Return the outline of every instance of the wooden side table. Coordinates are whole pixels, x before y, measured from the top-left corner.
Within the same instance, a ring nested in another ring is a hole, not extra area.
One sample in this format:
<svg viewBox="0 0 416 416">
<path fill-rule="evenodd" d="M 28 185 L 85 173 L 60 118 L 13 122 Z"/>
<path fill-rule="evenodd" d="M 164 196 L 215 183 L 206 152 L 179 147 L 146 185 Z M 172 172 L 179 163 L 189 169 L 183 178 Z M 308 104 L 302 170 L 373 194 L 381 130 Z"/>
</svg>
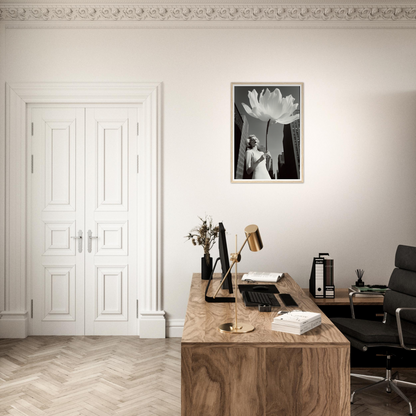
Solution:
<svg viewBox="0 0 416 416">
<path fill-rule="evenodd" d="M 346 288 L 335 288 L 335 299 L 325 299 L 315 298 L 309 293 L 309 289 L 303 288 L 304 292 L 310 297 L 329 318 L 336 317 L 351 317 L 350 303 L 348 294 L 349 290 Z M 383 310 L 383 297 L 369 297 L 354 296 L 354 307 L 356 318 L 363 319 L 381 321 L 384 315 Z"/>
<path fill-rule="evenodd" d="M 305 293 L 319 306 L 324 305 L 336 305 L 340 306 L 349 305 L 349 298 L 348 294 L 350 289 L 344 288 L 335 288 L 335 299 L 326 299 L 314 298 L 310 293 L 308 288 L 304 288 Z M 360 296 L 354 296 L 354 305 L 382 305 L 384 297 L 366 296 L 368 297 Z"/>
</svg>

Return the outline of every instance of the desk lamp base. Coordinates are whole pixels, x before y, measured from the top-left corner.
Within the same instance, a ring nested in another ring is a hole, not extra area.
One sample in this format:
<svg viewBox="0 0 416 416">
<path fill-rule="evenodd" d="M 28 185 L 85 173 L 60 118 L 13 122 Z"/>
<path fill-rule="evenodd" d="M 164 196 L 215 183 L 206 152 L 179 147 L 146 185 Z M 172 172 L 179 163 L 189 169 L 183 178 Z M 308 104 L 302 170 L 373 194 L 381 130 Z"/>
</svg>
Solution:
<svg viewBox="0 0 416 416">
<path fill-rule="evenodd" d="M 239 334 L 248 333 L 254 331 L 255 327 L 250 324 L 246 323 L 238 323 L 238 327 L 234 330 L 234 323 L 224 323 L 226 324 L 221 324 L 218 328 L 218 330 L 222 333 L 234 333 Z"/>
</svg>

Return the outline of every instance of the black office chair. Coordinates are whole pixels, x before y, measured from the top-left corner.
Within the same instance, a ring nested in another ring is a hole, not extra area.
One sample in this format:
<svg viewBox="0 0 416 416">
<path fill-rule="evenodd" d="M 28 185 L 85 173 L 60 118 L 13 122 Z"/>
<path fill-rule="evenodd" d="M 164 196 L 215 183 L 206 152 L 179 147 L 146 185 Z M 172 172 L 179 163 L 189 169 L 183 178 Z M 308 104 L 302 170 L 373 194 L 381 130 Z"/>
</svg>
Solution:
<svg viewBox="0 0 416 416">
<path fill-rule="evenodd" d="M 411 387 L 416 388 L 416 383 L 399 380 L 397 372 L 392 375 L 391 358 L 399 349 L 416 350 L 416 247 L 399 245 L 396 252 L 395 263 L 396 268 L 393 270 L 383 302 L 384 316 L 383 322 L 355 319 L 353 304 L 354 293 L 350 293 L 350 299 L 352 314 L 352 318 L 332 318 L 334 323 L 350 342 L 352 347 L 365 351 L 371 348 L 378 352 L 382 351 L 387 357 L 386 376 L 380 377 L 351 373 L 351 376 L 373 381 L 371 385 L 353 391 L 351 395 L 351 404 L 356 393 L 382 385 L 386 385 L 386 390 L 389 394 L 393 390 L 409 404 L 410 414 L 412 414 L 412 405 L 410 401 L 400 389 L 399 386 Z"/>
</svg>

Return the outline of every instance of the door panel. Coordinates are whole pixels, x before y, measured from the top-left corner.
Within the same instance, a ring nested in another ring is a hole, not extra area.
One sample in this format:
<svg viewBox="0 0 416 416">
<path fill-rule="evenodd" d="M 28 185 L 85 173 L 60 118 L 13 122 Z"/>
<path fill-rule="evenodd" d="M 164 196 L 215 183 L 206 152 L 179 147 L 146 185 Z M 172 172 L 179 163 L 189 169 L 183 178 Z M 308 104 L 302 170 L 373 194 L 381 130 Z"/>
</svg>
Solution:
<svg viewBox="0 0 416 416">
<path fill-rule="evenodd" d="M 71 238 L 71 237 L 76 235 L 75 221 L 70 222 L 63 220 L 56 220 L 52 221 L 44 220 L 45 236 L 45 248 L 44 255 L 48 255 L 53 256 L 58 255 L 75 256 L 77 244 L 75 239 Z"/>
<path fill-rule="evenodd" d="M 98 256 L 106 256 L 110 255 L 115 256 L 128 256 L 128 231 L 129 225 L 128 221 L 101 221 L 96 221 L 97 227 L 97 247 L 95 255 Z"/>
<path fill-rule="evenodd" d="M 76 162 L 75 154 L 76 140 L 76 120 L 72 120 L 65 122 L 61 122 L 45 121 L 45 174 L 46 196 L 46 203 L 45 210 L 50 211 L 75 211 Z"/>
<path fill-rule="evenodd" d="M 113 321 L 126 321 L 128 318 L 128 302 L 127 298 L 128 282 L 128 266 L 96 266 L 97 292 L 97 314 L 96 321 L 108 321 L 109 319 Z"/>
<path fill-rule="evenodd" d="M 78 239 L 75 239 L 79 230 L 83 230 L 84 184 L 83 178 L 84 162 L 84 110 L 75 108 L 32 108 L 32 120 L 34 124 L 34 133 L 31 140 L 33 163 L 31 202 L 31 266 L 32 291 L 34 303 L 32 333 L 42 335 L 84 335 L 84 257 L 79 251 Z"/>
<path fill-rule="evenodd" d="M 71 321 L 72 322 L 76 321 L 76 295 L 75 291 L 76 285 L 76 265 L 60 266 L 52 266 L 44 265 L 45 297 L 45 315 L 43 318 L 43 322 Z"/>
<path fill-rule="evenodd" d="M 96 154 L 96 170 L 97 181 L 96 181 L 98 201 L 97 211 L 127 211 L 128 189 L 128 136 L 129 132 L 128 125 L 128 119 L 123 118 L 117 121 L 107 122 L 95 119 L 96 124 L 92 127 L 89 123 L 89 128 L 94 130 L 94 134 L 96 134 L 96 147 L 94 151 Z M 88 109 L 88 114 L 94 117 L 105 117 L 103 109 L 97 110 Z M 121 109 L 117 109 L 118 114 Z"/>
</svg>

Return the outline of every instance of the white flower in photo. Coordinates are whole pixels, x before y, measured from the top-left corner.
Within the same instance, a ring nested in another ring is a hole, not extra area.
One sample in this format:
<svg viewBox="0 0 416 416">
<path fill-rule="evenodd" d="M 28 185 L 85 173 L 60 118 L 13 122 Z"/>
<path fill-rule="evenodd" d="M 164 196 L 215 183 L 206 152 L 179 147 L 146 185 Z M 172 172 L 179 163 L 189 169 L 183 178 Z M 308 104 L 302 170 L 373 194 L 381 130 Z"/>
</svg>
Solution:
<svg viewBox="0 0 416 416">
<path fill-rule="evenodd" d="M 290 95 L 284 98 L 277 87 L 271 94 L 269 89 L 261 91 L 259 100 L 257 91 L 254 89 L 247 94 L 250 102 L 251 108 L 247 105 L 243 103 L 242 104 L 246 112 L 251 116 L 266 122 L 278 123 L 283 124 L 288 124 L 298 119 L 300 114 L 292 115 L 294 111 L 298 108 L 298 104 L 294 104 L 294 97 Z"/>
</svg>

